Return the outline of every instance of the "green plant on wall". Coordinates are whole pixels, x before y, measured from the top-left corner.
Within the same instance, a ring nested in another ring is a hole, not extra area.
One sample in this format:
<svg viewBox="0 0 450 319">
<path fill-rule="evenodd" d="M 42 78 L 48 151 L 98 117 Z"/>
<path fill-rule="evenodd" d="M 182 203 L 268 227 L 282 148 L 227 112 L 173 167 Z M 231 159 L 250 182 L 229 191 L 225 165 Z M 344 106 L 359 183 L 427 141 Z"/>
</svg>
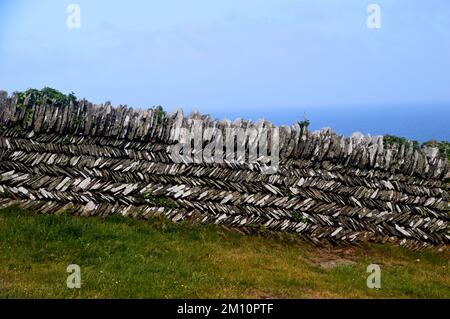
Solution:
<svg viewBox="0 0 450 319">
<path fill-rule="evenodd" d="M 413 143 L 413 147 L 415 150 L 419 150 L 420 148 L 420 143 L 417 141 L 413 140 L 411 141 L 405 138 L 397 136 L 391 135 L 385 135 L 383 138 L 383 142 L 385 147 L 393 146 L 394 145 L 398 145 L 398 147 L 401 147 L 403 145 L 407 146 L 406 145 L 411 142 Z"/>
<path fill-rule="evenodd" d="M 77 100 L 73 92 L 67 95 L 64 94 L 53 88 L 46 87 L 41 90 L 33 89 L 29 89 L 25 91 L 19 92 L 13 92 L 17 97 L 17 104 L 16 106 L 18 110 L 23 110 L 26 106 L 24 101 L 28 98 L 30 99 L 29 103 L 33 105 L 41 105 L 47 103 L 53 104 L 58 107 L 72 103 L 75 104 Z M 33 108 L 28 108 L 26 112 L 24 117 L 16 123 L 15 127 L 16 131 L 21 132 L 27 127 L 31 125 L 33 120 Z"/>
<path fill-rule="evenodd" d="M 437 141 L 434 140 L 426 142 L 422 145 L 425 147 L 434 147 L 439 149 L 440 153 L 441 153 L 444 157 L 445 155 L 450 162 L 450 142 L 446 141 Z"/>
<path fill-rule="evenodd" d="M 166 112 L 161 105 L 160 105 L 153 107 L 154 113 L 156 117 L 157 121 L 157 122 L 156 126 L 158 130 L 161 126 L 163 122 L 166 117 Z"/>
<path fill-rule="evenodd" d="M 61 143 L 62 145 L 66 145 L 70 144 L 71 140 L 71 136 L 69 135 L 65 135 L 63 139 L 62 138 Z"/>
<path fill-rule="evenodd" d="M 143 193 L 142 198 L 150 202 L 156 206 L 158 207 L 162 207 L 166 208 L 173 209 L 177 207 L 177 205 L 174 201 L 169 198 L 163 196 L 157 195 L 155 195 L 151 193 Z"/>
<path fill-rule="evenodd" d="M 18 121 L 15 126 L 15 130 L 19 132 L 22 132 L 26 127 L 30 126 L 33 120 L 33 111 L 30 107 L 30 109 L 27 109 L 25 114 L 24 118 Z"/>
<path fill-rule="evenodd" d="M 166 112 L 161 105 L 160 105 L 153 107 L 156 117 L 159 119 L 157 120 L 161 119 L 161 120 L 166 116 Z"/>
<path fill-rule="evenodd" d="M 295 221 L 296 222 L 308 223 L 308 219 L 307 219 L 300 213 L 296 211 L 290 211 L 291 219 Z"/>
<path fill-rule="evenodd" d="M 69 134 L 74 135 L 81 124 L 82 122 L 82 116 L 80 113 L 76 118 L 71 126 L 68 131 Z"/>
<path fill-rule="evenodd" d="M 300 139 L 308 129 L 310 124 L 310 121 L 304 115 L 304 119 L 303 121 L 299 121 L 297 122 L 300 127 Z"/>
<path fill-rule="evenodd" d="M 18 110 L 24 107 L 25 98 L 30 97 L 31 103 L 38 105 L 48 103 L 50 103 L 56 106 L 68 105 L 71 101 L 74 105 L 76 103 L 77 99 L 74 93 L 72 92 L 66 95 L 55 89 L 49 87 L 45 87 L 41 90 L 33 89 L 29 89 L 25 91 L 21 92 L 15 92 L 14 94 L 18 96 L 17 105 Z"/>
<path fill-rule="evenodd" d="M 397 136 L 391 135 L 385 135 L 383 138 L 384 146 L 387 147 L 394 145 L 401 147 L 401 145 L 406 145 L 411 142 L 413 143 L 413 149 L 418 150 L 425 147 L 431 147 L 438 148 L 441 154 L 446 157 L 450 160 L 450 142 L 446 141 L 438 141 L 434 140 L 428 141 L 422 144 L 417 141 L 411 141 L 405 138 Z"/>
</svg>

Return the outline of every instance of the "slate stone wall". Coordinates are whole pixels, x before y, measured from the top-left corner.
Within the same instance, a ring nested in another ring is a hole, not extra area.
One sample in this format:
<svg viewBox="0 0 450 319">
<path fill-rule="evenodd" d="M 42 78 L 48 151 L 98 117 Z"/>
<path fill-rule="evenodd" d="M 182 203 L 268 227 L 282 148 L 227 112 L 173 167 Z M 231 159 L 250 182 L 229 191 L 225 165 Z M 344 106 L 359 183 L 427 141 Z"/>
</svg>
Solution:
<svg viewBox="0 0 450 319">
<path fill-rule="evenodd" d="M 274 126 L 270 122 L 219 121 L 194 113 L 185 118 L 180 110 L 173 114 L 167 114 L 158 109 L 134 110 L 125 106 L 114 108 L 109 104 L 95 105 L 84 100 L 62 106 L 34 104 L 28 97 L 23 104 L 17 106 L 17 97 L 0 91 L 0 205 L 5 206 L 16 202 L 34 211 L 45 213 L 58 213 L 64 211 L 85 216 L 105 216 L 116 213 L 139 218 L 162 214 L 175 221 L 189 219 L 203 223 L 225 224 L 232 227 L 264 227 L 274 230 L 296 232 L 318 243 L 323 240 L 346 243 L 362 240 L 393 241 L 416 247 L 450 243 L 449 224 L 448 162 L 436 149 L 415 150 L 413 144 L 386 146 L 381 136 L 373 137 L 354 134 L 348 138 L 338 136 L 329 129 L 314 132 L 304 131 L 297 125 L 279 127 L 280 165 L 276 174 L 263 174 L 260 163 L 242 163 L 236 160 L 223 163 L 174 163 L 169 146 L 178 143 L 180 127 L 192 127 L 192 119 L 201 120 L 204 128 L 215 127 L 224 132 L 227 127 L 255 128 L 273 130 Z"/>
</svg>

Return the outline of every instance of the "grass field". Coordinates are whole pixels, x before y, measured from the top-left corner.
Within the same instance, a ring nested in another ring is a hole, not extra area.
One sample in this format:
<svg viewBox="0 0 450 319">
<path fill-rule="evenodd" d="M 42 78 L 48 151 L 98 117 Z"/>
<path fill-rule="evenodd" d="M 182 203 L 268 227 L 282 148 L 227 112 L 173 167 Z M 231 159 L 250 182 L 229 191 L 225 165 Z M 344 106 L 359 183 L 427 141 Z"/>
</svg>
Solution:
<svg viewBox="0 0 450 319">
<path fill-rule="evenodd" d="M 216 226 L 202 226 L 185 223 L 175 224 L 162 218 L 154 218 L 148 221 L 138 221 L 117 216 L 105 219 L 92 217 L 86 218 L 63 215 L 36 215 L 15 206 L 0 210 L 0 298 L 341 298 L 450 298 L 450 254 L 448 249 L 428 250 L 417 252 L 391 245 L 367 244 L 361 247 L 333 248 L 317 248 L 293 235 L 267 233 L 246 235 Z M 82 289 L 70 289 L 66 288 L 67 268 L 68 264 L 77 264 L 81 267 Z M 381 289 L 370 289 L 366 287 L 367 266 L 373 263 L 381 266 Z"/>
</svg>

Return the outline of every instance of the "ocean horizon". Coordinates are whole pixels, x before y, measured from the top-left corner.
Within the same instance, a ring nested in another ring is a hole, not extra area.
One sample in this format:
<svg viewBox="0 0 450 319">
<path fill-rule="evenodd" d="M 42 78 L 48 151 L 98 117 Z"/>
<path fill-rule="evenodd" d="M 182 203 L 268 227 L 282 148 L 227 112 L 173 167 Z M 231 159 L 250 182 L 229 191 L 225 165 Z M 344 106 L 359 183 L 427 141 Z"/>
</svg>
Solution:
<svg viewBox="0 0 450 319">
<path fill-rule="evenodd" d="M 310 121 L 310 130 L 313 131 L 329 127 L 338 134 L 348 136 L 354 132 L 360 132 L 366 135 L 394 135 L 421 142 L 432 140 L 443 140 L 450 141 L 450 130 L 448 125 L 450 117 L 450 105 L 443 105 L 389 106 L 385 105 L 376 107 L 372 106 L 355 107 L 343 106 L 331 106 L 291 108 L 273 108 L 265 107 L 260 109 L 230 108 L 217 110 L 213 109 L 210 113 L 207 108 L 198 109 L 201 114 L 210 114 L 212 118 L 233 120 L 239 118 L 250 120 L 266 119 L 276 125 L 291 125 L 306 118 Z M 189 114 L 191 110 L 185 111 L 185 115 Z"/>
</svg>

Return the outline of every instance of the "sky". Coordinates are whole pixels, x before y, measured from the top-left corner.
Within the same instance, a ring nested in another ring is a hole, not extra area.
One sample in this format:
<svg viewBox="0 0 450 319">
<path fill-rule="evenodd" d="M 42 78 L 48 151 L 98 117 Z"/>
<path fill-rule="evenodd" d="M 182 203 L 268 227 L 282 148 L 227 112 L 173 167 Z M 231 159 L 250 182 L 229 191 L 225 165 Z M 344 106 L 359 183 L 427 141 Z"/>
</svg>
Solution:
<svg viewBox="0 0 450 319">
<path fill-rule="evenodd" d="M 431 139 L 450 140 L 448 124 L 450 117 L 450 1 L 446 0 L 295 0 L 167 0 L 163 1 L 143 0 L 114 1 L 106 0 L 20 0 L 10 1 L 0 0 L 0 88 L 9 92 L 49 86 L 66 93 L 74 91 L 78 97 L 97 103 L 111 101 L 113 105 L 126 104 L 140 109 L 162 104 L 168 112 L 180 107 L 187 113 L 196 110 L 220 118 L 267 119 L 278 125 L 289 125 L 308 117 L 314 130 L 327 126 L 346 135 L 358 130 L 366 134 L 395 134 L 422 141 Z M 380 6 L 381 29 L 367 28 L 367 7 L 373 3 Z M 67 6 L 73 2 L 80 7 L 80 28 L 69 28 Z"/>
</svg>

